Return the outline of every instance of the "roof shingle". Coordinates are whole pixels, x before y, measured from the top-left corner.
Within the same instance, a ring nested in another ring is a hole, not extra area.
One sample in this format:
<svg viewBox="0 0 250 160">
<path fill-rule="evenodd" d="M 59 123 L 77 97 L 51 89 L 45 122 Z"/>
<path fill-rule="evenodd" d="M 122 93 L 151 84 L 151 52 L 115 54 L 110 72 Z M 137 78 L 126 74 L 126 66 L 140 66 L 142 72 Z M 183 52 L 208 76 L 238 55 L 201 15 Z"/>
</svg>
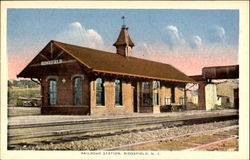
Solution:
<svg viewBox="0 0 250 160">
<path fill-rule="evenodd" d="M 131 39 L 128 33 L 128 28 L 122 28 L 119 35 L 117 41 L 112 45 L 114 46 L 125 45 L 129 44 L 128 45 L 132 47 L 134 46 L 134 44 Z"/>
<path fill-rule="evenodd" d="M 77 46 L 59 42 L 53 40 L 53 43 L 66 52 L 76 59 L 81 63 L 93 71 L 100 72 L 116 74 L 120 75 L 124 75 L 154 79 L 171 81 L 182 82 L 187 82 L 196 83 L 195 81 L 177 69 L 172 66 L 171 65 L 133 57 L 125 57 L 118 54 L 103 51 L 87 48 Z"/>
</svg>

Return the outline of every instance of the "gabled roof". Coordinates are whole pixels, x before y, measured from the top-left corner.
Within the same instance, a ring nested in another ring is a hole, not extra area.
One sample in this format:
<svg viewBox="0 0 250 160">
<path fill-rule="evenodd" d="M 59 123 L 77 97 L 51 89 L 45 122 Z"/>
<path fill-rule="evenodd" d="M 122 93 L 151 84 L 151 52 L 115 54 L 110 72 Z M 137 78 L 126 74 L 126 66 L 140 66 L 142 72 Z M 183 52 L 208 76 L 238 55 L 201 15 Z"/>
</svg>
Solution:
<svg viewBox="0 0 250 160">
<path fill-rule="evenodd" d="M 195 81 L 177 69 L 172 66 L 168 64 L 161 63 L 147 60 L 134 57 L 125 57 L 118 54 L 108 52 L 104 51 L 87 48 L 68 44 L 56 41 L 49 42 L 52 43 L 74 58 L 80 63 L 86 67 L 93 72 L 98 72 L 114 74 L 121 75 L 132 76 L 140 78 L 146 78 L 160 80 L 173 81 L 175 82 L 196 83 Z M 17 77 L 23 77 L 22 72 Z"/>
<path fill-rule="evenodd" d="M 114 46 L 125 45 L 129 44 L 128 45 L 132 47 L 134 46 L 134 44 L 131 39 L 128 33 L 128 28 L 121 28 L 121 30 L 117 40 L 113 45 Z"/>
</svg>

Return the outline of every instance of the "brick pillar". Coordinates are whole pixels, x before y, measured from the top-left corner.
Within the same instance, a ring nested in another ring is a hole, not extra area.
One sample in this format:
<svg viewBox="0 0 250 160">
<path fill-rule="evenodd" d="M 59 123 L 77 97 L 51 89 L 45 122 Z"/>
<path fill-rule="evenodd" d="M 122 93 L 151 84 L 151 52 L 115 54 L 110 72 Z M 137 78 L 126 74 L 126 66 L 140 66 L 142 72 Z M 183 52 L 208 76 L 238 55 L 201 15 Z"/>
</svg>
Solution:
<svg viewBox="0 0 250 160">
<path fill-rule="evenodd" d="M 185 84 L 184 88 L 183 86 L 184 96 L 184 107 L 186 111 L 187 105 L 187 94 L 186 85 L 188 84 Z"/>
<path fill-rule="evenodd" d="M 42 79 L 41 83 L 40 87 L 41 85 L 40 95 L 41 93 L 41 107 L 44 107 L 45 105 L 45 101 L 44 103 L 45 99 L 44 100 L 45 96 L 44 87 L 44 82 Z"/>
<path fill-rule="evenodd" d="M 136 90 L 137 94 L 137 112 L 139 113 L 140 112 L 141 100 L 141 82 L 137 81 L 137 88 L 136 86 L 137 92 Z"/>
<path fill-rule="evenodd" d="M 90 84 L 89 82 L 90 88 L 89 86 L 90 90 L 90 115 L 93 114 L 94 114 L 94 109 L 96 106 L 96 93 L 95 80 L 90 80 Z"/>
<path fill-rule="evenodd" d="M 48 99 L 49 99 L 48 97 L 49 93 L 48 95 L 49 90 L 48 87 L 48 83 L 44 78 L 41 82 L 41 88 L 42 100 L 41 113 L 42 115 L 46 114 L 46 111 L 49 104 Z"/>
<path fill-rule="evenodd" d="M 205 109 L 206 107 L 205 101 L 206 103 L 205 98 L 205 88 L 206 82 L 202 81 L 203 82 L 199 82 L 198 97 L 198 108 L 201 109 Z"/>
<path fill-rule="evenodd" d="M 158 90 L 157 88 L 158 96 L 158 104 L 160 107 L 161 103 L 161 82 L 160 81 L 156 82 L 158 83 Z"/>
<path fill-rule="evenodd" d="M 105 105 L 107 109 L 108 113 L 111 109 L 109 109 L 115 106 L 115 86 L 114 81 L 106 81 L 108 80 L 104 81 L 104 88 L 105 92 L 104 90 L 105 97 L 104 95 L 105 99 Z M 124 100 L 122 102 L 124 105 Z M 123 88 L 123 84 L 122 85 L 122 90 Z M 122 81 L 120 82 L 124 83 Z"/>
<path fill-rule="evenodd" d="M 160 90 L 160 97 L 159 95 L 160 99 L 160 106 L 166 105 L 165 104 L 166 90 L 165 85 L 164 87 L 161 83 Z"/>
<path fill-rule="evenodd" d="M 48 107 L 49 103 L 48 101 L 49 97 L 49 89 L 48 82 L 44 80 L 43 83 L 43 106 L 41 107 Z"/>
</svg>

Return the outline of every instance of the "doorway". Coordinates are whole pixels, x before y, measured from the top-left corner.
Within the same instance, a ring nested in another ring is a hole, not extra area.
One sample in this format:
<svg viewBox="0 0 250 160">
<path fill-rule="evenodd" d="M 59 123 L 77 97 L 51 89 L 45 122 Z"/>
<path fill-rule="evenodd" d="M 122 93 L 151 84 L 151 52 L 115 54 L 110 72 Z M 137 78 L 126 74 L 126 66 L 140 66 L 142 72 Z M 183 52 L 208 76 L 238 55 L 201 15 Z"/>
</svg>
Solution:
<svg viewBox="0 0 250 160">
<path fill-rule="evenodd" d="M 235 109 L 239 109 L 239 88 L 235 89 L 234 90 L 234 107 Z"/>
</svg>

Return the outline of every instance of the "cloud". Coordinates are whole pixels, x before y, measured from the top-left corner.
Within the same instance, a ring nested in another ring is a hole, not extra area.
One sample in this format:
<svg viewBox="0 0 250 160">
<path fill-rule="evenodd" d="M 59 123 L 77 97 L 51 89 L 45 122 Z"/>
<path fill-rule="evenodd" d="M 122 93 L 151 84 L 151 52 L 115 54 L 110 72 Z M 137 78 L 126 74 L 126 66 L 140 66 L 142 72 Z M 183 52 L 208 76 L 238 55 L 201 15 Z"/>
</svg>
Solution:
<svg viewBox="0 0 250 160">
<path fill-rule="evenodd" d="M 201 48 L 202 44 L 202 40 L 200 36 L 196 35 L 192 36 L 192 37 L 189 43 L 190 43 L 190 47 L 194 49 L 199 48 Z"/>
<path fill-rule="evenodd" d="M 76 27 L 77 28 L 83 28 L 83 26 L 78 22 L 74 22 L 69 25 Z"/>
<path fill-rule="evenodd" d="M 238 51 L 233 48 L 234 47 L 226 46 L 222 48 L 219 46 L 211 47 L 202 45 L 199 49 L 186 48 L 182 48 L 177 50 L 172 50 L 167 47 L 168 46 L 162 47 L 160 45 L 154 44 L 144 44 L 142 43 L 139 48 L 135 48 L 133 55 L 134 56 L 141 58 L 160 62 L 173 65 L 175 67 L 188 75 L 196 75 L 201 74 L 202 70 L 203 67 L 212 66 L 234 65 L 238 63 Z"/>
<path fill-rule="evenodd" d="M 102 47 L 104 44 L 104 42 L 101 35 L 93 29 L 90 29 L 86 31 L 86 38 L 89 44 L 88 45 L 89 47 L 96 48 L 101 45 Z"/>
<path fill-rule="evenodd" d="M 218 25 L 216 25 L 212 27 L 208 30 L 208 34 L 207 32 L 209 42 L 214 43 L 221 43 L 225 42 L 226 38 L 226 33 L 224 28 Z"/>
<path fill-rule="evenodd" d="M 176 50 L 178 52 L 179 49 L 196 49 L 201 47 L 202 45 L 202 38 L 200 36 L 196 35 L 192 35 L 192 37 L 191 38 L 187 38 L 183 36 L 182 32 L 175 26 L 171 25 L 169 25 L 165 27 L 164 31 L 165 31 L 163 35 L 164 35 L 163 41 L 165 42 L 170 50 Z"/>
<path fill-rule="evenodd" d="M 86 31 L 85 27 L 78 22 L 74 22 L 70 24 L 64 29 L 64 30 L 56 35 L 56 40 L 61 41 L 72 44 L 79 45 L 85 47 L 87 47 L 99 49 L 103 49 L 104 47 L 104 42 L 102 37 L 98 32 L 93 29 L 87 29 Z"/>
<path fill-rule="evenodd" d="M 164 35 L 163 39 L 167 44 L 169 47 L 169 48 L 173 49 L 177 46 L 184 45 L 186 42 L 182 34 L 178 29 L 177 27 L 172 25 L 169 25 L 165 27 L 165 32 L 166 30 L 165 34 L 162 35 Z"/>
<path fill-rule="evenodd" d="M 135 55 L 146 56 L 155 52 L 155 51 L 152 46 L 144 42 L 142 43 L 138 43 L 134 49 L 133 48 L 133 53 L 137 54 Z"/>
<path fill-rule="evenodd" d="M 217 25 L 215 25 L 207 29 L 207 31 L 206 36 L 202 37 L 198 35 L 194 34 L 187 37 L 184 36 L 179 28 L 173 25 L 167 25 L 164 29 L 162 33 L 162 40 L 165 44 L 171 50 L 176 51 L 176 53 L 179 53 L 179 50 L 188 49 L 186 50 L 193 49 L 200 49 L 203 47 L 208 46 L 212 47 L 219 46 L 223 47 L 222 46 L 226 45 L 226 39 L 227 41 L 226 33 L 225 29 L 221 26 Z"/>
</svg>

